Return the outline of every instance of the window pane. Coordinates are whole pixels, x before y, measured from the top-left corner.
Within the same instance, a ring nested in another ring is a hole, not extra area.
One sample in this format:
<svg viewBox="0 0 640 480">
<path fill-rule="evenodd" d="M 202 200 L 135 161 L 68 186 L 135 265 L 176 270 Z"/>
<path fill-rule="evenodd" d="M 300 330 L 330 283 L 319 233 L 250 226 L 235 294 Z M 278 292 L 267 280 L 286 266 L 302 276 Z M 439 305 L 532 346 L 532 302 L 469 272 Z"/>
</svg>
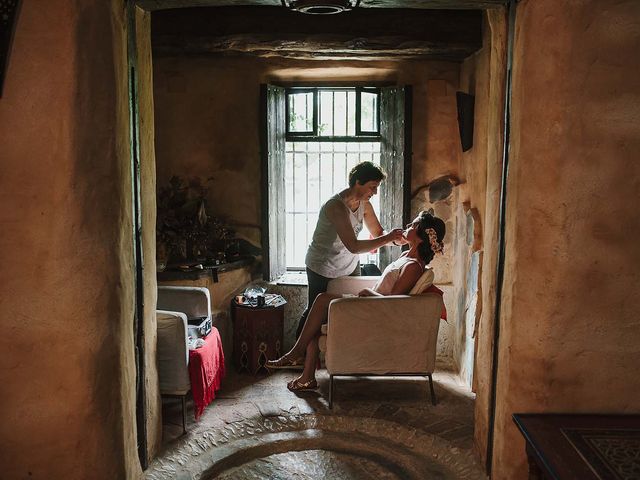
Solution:
<svg viewBox="0 0 640 480">
<path fill-rule="evenodd" d="M 333 131 L 333 92 L 329 91 L 319 91 L 319 115 L 318 136 L 330 136 L 334 135 Z"/>
<path fill-rule="evenodd" d="M 286 211 L 290 212 L 293 206 L 294 196 L 293 198 L 294 177 L 293 160 L 294 156 L 292 152 L 288 151 L 286 152 L 285 175 L 285 199 Z M 288 143 L 288 148 L 291 144 Z"/>
<path fill-rule="evenodd" d="M 289 103 L 289 132 L 311 132 L 313 129 L 313 92 L 304 92 L 302 93 L 289 93 L 288 97 Z"/>
<path fill-rule="evenodd" d="M 294 265 L 290 265 L 298 267 L 303 266 L 307 247 L 306 238 L 306 215 L 302 214 L 293 214 L 294 222 L 293 228 L 294 232 L 295 240 L 293 247 L 294 255 Z"/>
<path fill-rule="evenodd" d="M 348 178 L 347 180 L 348 172 L 346 166 L 346 155 L 343 153 L 336 153 L 333 155 L 334 163 L 334 191 L 337 192 L 347 187 L 348 185 Z"/>
<path fill-rule="evenodd" d="M 286 142 L 285 189 L 286 230 L 285 247 L 287 268 L 304 268 L 304 259 L 316 225 L 320 206 L 334 194 L 348 186 L 347 172 L 357 163 L 374 158 L 374 163 L 379 164 L 379 142 Z M 360 255 L 361 263 L 377 263 L 377 254 L 367 253 Z M 380 217 L 379 205 L 380 201 L 378 194 L 370 200 L 376 212 Z M 358 238 L 369 238 L 369 233 L 365 227 Z"/>
<path fill-rule="evenodd" d="M 355 126 L 356 122 L 356 114 L 355 116 L 356 108 L 356 91 L 348 91 L 348 98 L 347 107 L 348 111 L 347 120 L 347 135 L 352 136 L 356 136 L 356 130 Z"/>
<path fill-rule="evenodd" d="M 303 211 L 305 211 L 307 199 L 307 185 L 306 154 L 296 152 L 294 160 L 294 196 L 292 210 L 296 213 Z"/>
<path fill-rule="evenodd" d="M 333 155 L 329 153 L 322 153 L 320 164 L 322 173 L 320 179 L 320 188 L 321 204 L 327 201 L 331 196 L 337 192 L 334 186 L 334 177 L 333 172 L 334 168 L 333 161 Z"/>
<path fill-rule="evenodd" d="M 334 136 L 346 136 L 347 130 L 347 92 L 343 91 L 334 92 Z"/>
<path fill-rule="evenodd" d="M 319 211 L 320 205 L 320 177 L 319 167 L 320 163 L 318 154 L 308 153 L 308 170 L 309 174 L 308 181 L 308 199 L 307 212 L 315 212 Z"/>
<path fill-rule="evenodd" d="M 361 126 L 360 124 L 361 131 L 368 132 L 377 132 L 377 106 L 378 96 L 376 93 L 364 92 L 361 92 Z"/>
<path fill-rule="evenodd" d="M 296 240 L 294 232 L 293 221 L 293 214 L 287 212 L 286 219 L 286 229 L 285 244 L 286 242 L 285 251 L 285 256 L 286 266 L 289 267 L 297 266 L 295 261 L 294 252 L 294 247 Z"/>
</svg>

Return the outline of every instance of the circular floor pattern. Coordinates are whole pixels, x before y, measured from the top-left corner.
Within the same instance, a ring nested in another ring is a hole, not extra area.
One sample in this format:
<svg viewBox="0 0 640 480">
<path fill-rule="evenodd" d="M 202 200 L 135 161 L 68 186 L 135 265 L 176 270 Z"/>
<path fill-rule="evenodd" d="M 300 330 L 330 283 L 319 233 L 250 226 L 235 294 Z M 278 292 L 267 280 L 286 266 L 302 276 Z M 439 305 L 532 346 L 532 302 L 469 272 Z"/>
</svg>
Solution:
<svg viewBox="0 0 640 480">
<path fill-rule="evenodd" d="M 328 478 L 343 480 L 376 478 L 385 480 L 452 479 L 485 479 L 471 452 L 453 447 L 443 438 L 389 421 L 372 418 L 314 415 L 294 415 L 265 418 L 232 423 L 219 430 L 206 432 L 190 440 L 178 451 L 156 463 L 147 471 L 145 477 L 150 480 L 180 479 L 223 480 L 256 479 L 295 479 Z"/>
<path fill-rule="evenodd" d="M 218 480 L 289 480 L 293 478 L 300 480 L 330 479 L 339 480 L 402 480 L 402 477 L 395 472 L 389 466 L 372 459 L 345 453 L 341 453 L 322 450 L 308 450 L 304 451 L 280 453 L 251 461 L 242 466 L 231 470 L 218 476 Z"/>
</svg>

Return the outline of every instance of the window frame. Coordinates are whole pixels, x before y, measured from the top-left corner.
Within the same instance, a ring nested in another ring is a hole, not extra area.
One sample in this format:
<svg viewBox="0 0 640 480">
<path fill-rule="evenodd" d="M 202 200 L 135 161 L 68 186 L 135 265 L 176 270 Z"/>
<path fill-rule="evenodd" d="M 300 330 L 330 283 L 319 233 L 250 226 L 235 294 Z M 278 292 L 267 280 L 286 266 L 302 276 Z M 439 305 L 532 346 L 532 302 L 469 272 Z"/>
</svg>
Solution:
<svg viewBox="0 0 640 480">
<path fill-rule="evenodd" d="M 312 142 L 370 142 L 381 141 L 380 118 L 381 89 L 378 87 L 364 87 L 360 86 L 348 87 L 301 87 L 293 86 L 285 88 L 285 138 L 287 142 L 305 141 Z M 337 136 L 318 135 L 319 115 L 319 92 L 355 92 L 356 111 L 355 112 L 355 135 Z M 312 130 L 303 132 L 294 132 L 290 131 L 289 117 L 290 117 L 290 105 L 289 96 L 294 93 L 308 93 L 313 91 L 313 107 Z M 373 93 L 377 95 L 376 109 L 376 125 L 377 131 L 362 131 L 361 126 L 362 104 L 361 96 L 363 92 L 369 93 Z"/>
<path fill-rule="evenodd" d="M 381 138 L 380 125 L 380 105 L 381 95 L 380 88 L 372 87 L 356 87 L 356 136 L 361 137 L 374 137 Z M 377 98 L 376 105 L 376 131 L 364 131 L 361 129 L 362 111 L 362 93 L 366 93 L 364 92 L 376 94 Z"/>
</svg>

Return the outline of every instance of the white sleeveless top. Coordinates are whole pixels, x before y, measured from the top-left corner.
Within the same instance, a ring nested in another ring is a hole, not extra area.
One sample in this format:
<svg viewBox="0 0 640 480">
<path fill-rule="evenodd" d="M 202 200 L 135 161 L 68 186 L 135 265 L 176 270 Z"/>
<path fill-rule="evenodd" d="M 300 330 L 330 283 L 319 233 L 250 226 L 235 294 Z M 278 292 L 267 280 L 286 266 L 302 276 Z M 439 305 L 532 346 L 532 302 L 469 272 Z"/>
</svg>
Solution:
<svg viewBox="0 0 640 480">
<path fill-rule="evenodd" d="M 421 265 L 417 259 L 406 256 L 402 256 L 387 266 L 384 271 L 381 277 L 373 288 L 373 290 L 384 295 L 389 295 L 392 291 L 400 275 L 402 268 L 408 263 L 415 262 Z"/>
<path fill-rule="evenodd" d="M 326 213 L 327 203 L 332 200 L 336 199 L 343 203 L 349 212 L 349 216 L 356 238 L 363 227 L 364 210 L 365 202 L 361 201 L 356 212 L 350 210 L 340 195 L 336 194 L 321 207 L 318 220 L 311 243 L 308 248 L 305 260 L 306 266 L 314 272 L 328 278 L 335 278 L 351 274 L 356 268 L 359 259 L 358 255 L 349 252 L 338 235 L 334 225 L 328 218 Z"/>
</svg>

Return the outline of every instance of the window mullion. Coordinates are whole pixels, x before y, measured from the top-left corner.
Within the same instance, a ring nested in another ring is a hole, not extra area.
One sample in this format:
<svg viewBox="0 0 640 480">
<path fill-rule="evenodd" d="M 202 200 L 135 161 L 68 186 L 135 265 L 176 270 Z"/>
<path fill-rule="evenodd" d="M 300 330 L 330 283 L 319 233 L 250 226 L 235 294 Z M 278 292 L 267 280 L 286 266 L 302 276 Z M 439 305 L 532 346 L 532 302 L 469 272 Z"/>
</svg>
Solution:
<svg viewBox="0 0 640 480">
<path fill-rule="evenodd" d="M 307 148 L 305 148 L 304 157 L 305 164 L 304 167 L 305 174 L 307 178 L 307 188 L 304 189 L 304 200 L 305 204 L 304 209 L 304 231 L 305 245 L 309 245 L 309 145 L 307 142 Z"/>
<path fill-rule="evenodd" d="M 296 147 L 297 143 L 293 142 L 293 152 L 292 159 L 293 157 L 292 174 L 292 189 L 293 187 L 292 196 L 292 219 L 293 231 L 292 240 L 294 247 L 296 244 L 296 191 L 296 169 L 295 171 L 296 163 Z M 295 255 L 295 249 L 294 251 L 294 257 Z"/>
</svg>

